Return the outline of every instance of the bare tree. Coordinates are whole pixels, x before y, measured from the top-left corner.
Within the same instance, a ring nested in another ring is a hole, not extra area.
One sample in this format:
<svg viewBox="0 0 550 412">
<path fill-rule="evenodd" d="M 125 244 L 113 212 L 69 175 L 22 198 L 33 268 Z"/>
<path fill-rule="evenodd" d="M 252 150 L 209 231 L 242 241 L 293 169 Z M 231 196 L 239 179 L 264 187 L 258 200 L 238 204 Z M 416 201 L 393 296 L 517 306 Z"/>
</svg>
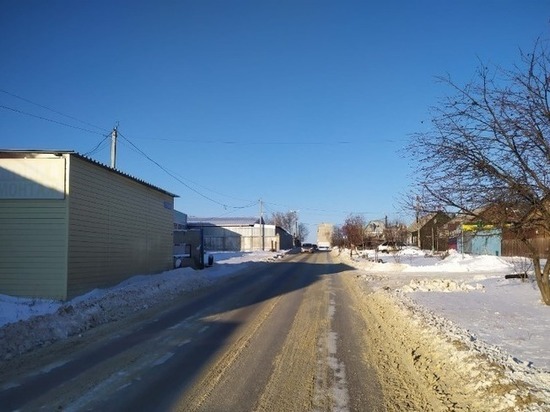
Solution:
<svg viewBox="0 0 550 412">
<path fill-rule="evenodd" d="M 298 237 L 298 215 L 296 211 L 291 211 L 287 212 L 274 212 L 268 220 L 269 224 L 273 224 L 280 227 L 284 229 L 289 233 L 297 237 Z"/>
<path fill-rule="evenodd" d="M 365 228 L 366 224 L 364 218 L 360 215 L 349 215 L 346 219 L 342 228 L 342 232 L 344 236 L 346 245 L 352 249 L 356 248 L 364 243 L 365 233 Z"/>
<path fill-rule="evenodd" d="M 272 224 L 280 227 L 284 229 L 289 233 L 293 235 L 295 239 L 298 239 L 301 243 L 306 239 L 309 233 L 309 230 L 305 224 L 299 222 L 299 217 L 297 211 L 289 211 L 287 212 L 274 212 L 268 220 L 269 224 Z"/>
<path fill-rule="evenodd" d="M 396 221 L 387 224 L 384 229 L 384 237 L 387 241 L 391 241 L 405 243 L 408 236 L 408 232 L 406 224 L 398 220 L 394 220 Z"/>
<path fill-rule="evenodd" d="M 346 246 L 345 241 L 345 237 L 341 226 L 334 226 L 331 239 L 331 244 L 340 248 L 341 248 Z"/>
<path fill-rule="evenodd" d="M 298 240 L 299 238 L 300 242 L 304 242 L 307 237 L 309 234 L 309 229 L 306 224 L 302 223 L 299 223 L 298 226 Z"/>
<path fill-rule="evenodd" d="M 430 131 L 415 134 L 408 148 L 408 153 L 416 163 L 417 185 L 409 199 L 421 199 L 423 212 L 435 211 L 444 207 L 448 210 L 475 217 L 490 204 L 492 223 L 512 232 L 530 251 L 536 279 L 544 302 L 550 306 L 550 252 L 541 252 L 531 243 L 529 233 L 550 233 L 550 61 L 547 45 L 539 41 L 535 45 L 532 53 L 520 53 L 520 64 L 509 70 L 480 66 L 474 79 L 466 85 L 459 85 L 448 76 L 438 79 L 453 91 L 433 109 Z M 419 202 L 415 200 L 411 207 L 417 209 Z M 547 259 L 543 267 L 540 259 Z"/>
</svg>

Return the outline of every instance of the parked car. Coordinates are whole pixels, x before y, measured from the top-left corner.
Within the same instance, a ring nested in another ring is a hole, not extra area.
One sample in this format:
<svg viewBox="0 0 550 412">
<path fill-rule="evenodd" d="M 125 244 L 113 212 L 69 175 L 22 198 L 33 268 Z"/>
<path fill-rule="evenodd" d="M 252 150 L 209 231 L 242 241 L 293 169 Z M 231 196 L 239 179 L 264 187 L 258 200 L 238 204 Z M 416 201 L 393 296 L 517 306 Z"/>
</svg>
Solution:
<svg viewBox="0 0 550 412">
<path fill-rule="evenodd" d="M 314 244 L 308 243 L 303 243 L 301 246 L 301 252 L 304 253 L 314 253 L 316 248 Z"/>
<path fill-rule="evenodd" d="M 386 253 L 393 252 L 401 249 L 406 246 L 405 245 L 405 244 L 401 242 L 391 241 L 387 241 L 377 246 L 376 250 L 379 252 Z"/>
</svg>

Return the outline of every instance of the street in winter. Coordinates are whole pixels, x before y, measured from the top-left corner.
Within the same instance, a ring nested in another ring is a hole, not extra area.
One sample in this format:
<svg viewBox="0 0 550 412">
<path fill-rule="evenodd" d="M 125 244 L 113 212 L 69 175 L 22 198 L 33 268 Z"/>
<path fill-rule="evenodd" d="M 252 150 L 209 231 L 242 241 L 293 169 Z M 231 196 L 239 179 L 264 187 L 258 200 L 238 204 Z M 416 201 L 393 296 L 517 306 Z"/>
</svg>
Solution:
<svg viewBox="0 0 550 412">
<path fill-rule="evenodd" d="M 214 266 L 202 271 L 181 268 L 156 275 L 135 277 L 113 288 L 94 291 L 66 303 L 1 297 L 1 352 L 2 358 L 0 403 L 8 410 L 35 410 L 43 407 L 64 410 L 115 410 L 141 408 L 149 410 L 366 410 L 507 410 L 545 411 L 550 403 L 550 357 L 543 347 L 549 337 L 549 321 L 533 282 L 504 278 L 523 262 L 491 256 L 426 256 L 406 249 L 397 254 L 384 255 L 386 263 L 369 262 L 368 251 L 350 258 L 347 251 L 310 254 L 238 253 L 216 253 Z"/>
<path fill-rule="evenodd" d="M 0 2 L 0 400 L 0 411 L 112 411 L 297 412 L 400 411 L 550 412 L 550 11 L 547 0 L 463 1 L 170 1 L 4 1 Z"/>
</svg>

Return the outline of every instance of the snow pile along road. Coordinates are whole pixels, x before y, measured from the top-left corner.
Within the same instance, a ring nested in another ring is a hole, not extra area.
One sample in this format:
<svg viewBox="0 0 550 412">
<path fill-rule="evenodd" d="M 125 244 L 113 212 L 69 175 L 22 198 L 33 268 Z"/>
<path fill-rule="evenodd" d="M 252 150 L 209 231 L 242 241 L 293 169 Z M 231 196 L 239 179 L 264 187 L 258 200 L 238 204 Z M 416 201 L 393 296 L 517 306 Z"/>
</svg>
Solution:
<svg viewBox="0 0 550 412">
<path fill-rule="evenodd" d="M 446 377 L 457 383 L 466 378 L 460 385 L 469 389 L 465 393 L 477 392 L 492 402 L 490 409 L 479 403 L 480 410 L 519 411 L 550 411 L 550 353 L 547 346 L 550 341 L 550 308 L 542 303 L 536 283 L 532 280 L 506 279 L 503 275 L 525 270 L 526 262 L 524 258 L 505 258 L 493 256 L 473 256 L 452 254 L 444 259 L 432 256 L 409 257 L 386 255 L 383 263 L 368 262 L 361 258 L 350 259 L 348 254 L 343 253 L 339 256 L 344 262 L 356 267 L 362 272 L 360 277 L 373 293 L 368 296 L 373 305 L 378 303 L 382 318 L 381 325 L 389 325 L 392 335 L 386 338 L 399 343 L 402 356 L 410 356 L 409 361 L 420 374 L 424 374 L 427 380 L 432 373 L 440 386 L 444 382 L 443 375 L 454 374 L 454 378 Z M 410 320 L 405 325 L 394 317 Z M 414 342 L 415 333 L 423 337 Z M 401 313 L 388 316 L 398 308 Z"/>
<path fill-rule="evenodd" d="M 477 290 L 483 290 L 484 288 L 483 284 L 477 283 L 474 285 L 463 281 L 459 282 L 449 279 L 412 279 L 408 285 L 403 286 L 402 290 L 405 292 L 412 292 L 416 291 L 429 292 L 435 291 L 446 292 L 468 291 Z"/>
<path fill-rule="evenodd" d="M 383 354 L 375 365 L 392 398 L 391 403 L 401 396 L 408 398 L 399 402 L 403 405 L 407 399 L 412 403 L 411 410 L 464 410 L 487 411 L 547 411 L 550 399 L 548 374 L 515 361 L 499 348 L 486 344 L 452 322 L 420 307 L 404 296 L 397 297 L 392 293 L 381 289 L 365 297 L 366 307 L 370 308 L 369 318 L 372 330 L 370 334 L 374 340 L 370 346 Z"/>
<path fill-rule="evenodd" d="M 221 278 L 227 278 L 243 268 L 248 262 L 271 261 L 278 260 L 279 254 L 268 252 L 256 253 L 216 253 L 214 266 L 198 271 L 188 268 L 181 268 L 154 275 L 136 276 L 114 287 L 106 289 L 97 289 L 67 302 L 47 300 L 15 298 L 0 294 L 0 360 L 9 359 L 37 347 L 47 345 L 61 339 L 76 335 L 102 324 L 119 320 L 154 305 L 174 299 L 182 294 L 210 286 Z"/>
</svg>

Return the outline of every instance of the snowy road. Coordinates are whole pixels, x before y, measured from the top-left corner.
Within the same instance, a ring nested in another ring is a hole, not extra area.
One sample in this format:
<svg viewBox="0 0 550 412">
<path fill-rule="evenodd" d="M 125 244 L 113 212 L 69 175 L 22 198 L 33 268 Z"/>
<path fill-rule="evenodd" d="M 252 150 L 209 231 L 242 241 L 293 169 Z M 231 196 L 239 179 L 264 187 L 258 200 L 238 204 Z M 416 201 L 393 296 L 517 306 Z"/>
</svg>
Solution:
<svg viewBox="0 0 550 412">
<path fill-rule="evenodd" d="M 372 368 L 365 364 L 361 355 L 360 329 L 354 332 L 351 308 L 338 276 L 350 267 L 332 262 L 328 252 L 312 255 L 297 255 L 288 261 L 273 265 L 266 264 L 179 303 L 149 313 L 124 321 L 124 325 L 110 324 L 87 332 L 84 339 L 69 339 L 21 358 L 18 368 L 9 371 L 10 377 L 3 376 L 0 403 L 5 409 L 35 410 L 41 408 L 56 410 L 314 410 L 378 410 L 382 395 Z"/>
<path fill-rule="evenodd" d="M 95 322 L 93 327 L 18 356 L 6 357 L 0 365 L 0 411 L 58 410 L 71 411 L 91 410 L 114 411 L 124 410 L 187 411 L 423 411 L 428 410 L 545 411 L 543 384 L 532 379 L 544 378 L 543 374 L 521 374 L 497 363 L 484 352 L 472 349 L 471 342 L 436 316 L 426 318 L 417 306 L 398 299 L 384 288 L 373 289 L 365 279 L 365 272 L 347 265 L 333 253 L 288 255 L 276 263 L 258 262 L 208 287 L 189 290 L 160 304 L 149 306 L 132 314 L 118 315 L 121 305 L 108 306 L 105 299 L 93 303 L 103 311 L 91 313 L 116 319 L 108 323 Z M 60 317 L 58 312 L 50 321 L 37 319 L 29 324 L 53 329 Z M 70 312 L 63 325 L 67 324 L 78 311 L 68 305 L 61 313 Z M 162 281 L 141 284 L 161 290 Z M 12 342 L 18 342 L 13 333 L 27 329 L 15 327 L 10 335 Z"/>
</svg>

